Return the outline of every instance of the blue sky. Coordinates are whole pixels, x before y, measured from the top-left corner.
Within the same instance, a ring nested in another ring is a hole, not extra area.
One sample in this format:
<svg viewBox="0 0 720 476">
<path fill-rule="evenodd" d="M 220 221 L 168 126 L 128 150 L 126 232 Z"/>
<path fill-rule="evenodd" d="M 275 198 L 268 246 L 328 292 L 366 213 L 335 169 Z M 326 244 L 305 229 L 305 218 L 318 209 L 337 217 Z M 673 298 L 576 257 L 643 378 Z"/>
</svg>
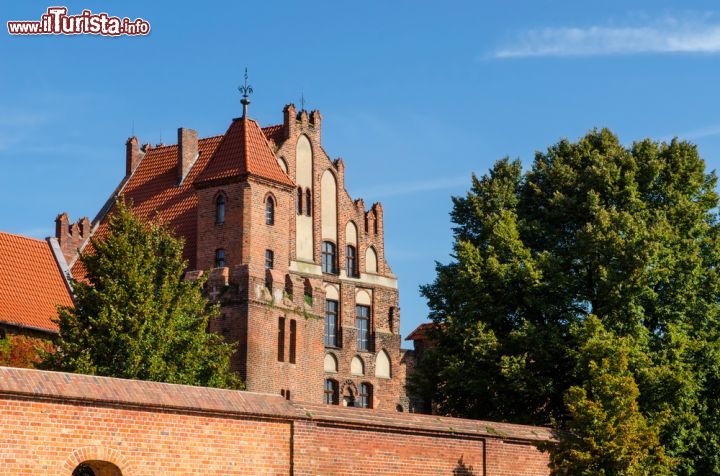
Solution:
<svg viewBox="0 0 720 476">
<path fill-rule="evenodd" d="M 153 31 L 148 37 L 9 37 L 5 21 L 38 19 L 50 2 L 0 2 L 0 204 L 0 230 L 40 237 L 52 234 L 55 214 L 68 210 L 72 219 L 94 215 L 124 174 L 124 142 L 134 128 L 142 143 L 174 143 L 178 126 L 196 128 L 202 137 L 222 133 L 241 110 L 236 88 L 247 65 L 254 91 L 251 115 L 265 125 L 280 122 L 282 106 L 305 95 L 307 108 L 322 110 L 324 146 L 331 156 L 345 159 L 347 187 L 353 197 L 385 204 L 387 257 L 400 282 L 403 336 L 426 318 L 427 309 L 417 287 L 433 280 L 435 261 L 448 262 L 451 243 L 450 196 L 466 192 L 472 171 L 481 174 L 502 156 L 520 157 L 529 166 L 534 153 L 565 137 L 576 139 L 593 127 L 611 127 L 626 144 L 644 137 L 666 139 L 676 135 L 695 142 L 712 170 L 720 165 L 720 14 L 716 2 L 594 2 L 427 2 L 415 1 L 373 2 L 208 2 L 194 10 L 179 2 L 68 2 L 70 14 L 84 9 L 149 20 Z"/>
</svg>

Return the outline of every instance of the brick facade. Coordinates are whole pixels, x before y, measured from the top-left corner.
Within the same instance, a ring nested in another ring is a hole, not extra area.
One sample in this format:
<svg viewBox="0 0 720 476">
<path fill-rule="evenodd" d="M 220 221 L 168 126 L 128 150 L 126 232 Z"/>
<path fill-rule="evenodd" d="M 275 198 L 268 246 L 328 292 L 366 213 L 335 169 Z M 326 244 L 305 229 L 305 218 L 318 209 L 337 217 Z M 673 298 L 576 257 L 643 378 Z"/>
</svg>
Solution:
<svg viewBox="0 0 720 476">
<path fill-rule="evenodd" d="M 290 402 L 280 396 L 108 378 L 0 367 L 0 474 L 70 476 L 78 465 L 87 461 L 102 476 L 138 476 L 164 474 L 225 474 L 320 475 L 324 474 L 530 476 L 549 474 L 547 455 L 536 448 L 537 443 L 552 441 L 551 431 L 543 428 L 353 408 L 346 408 Z"/>
<path fill-rule="evenodd" d="M 341 404 L 358 402 L 360 385 L 371 386 L 370 407 L 407 412 L 412 409 L 405 391 L 406 370 L 412 362 L 412 352 L 401 350 L 397 281 L 385 258 L 383 208 L 378 202 L 367 209 L 362 199 L 353 200 L 345 188 L 345 165 L 342 159 L 331 160 L 322 146 L 322 118 L 319 112 L 297 111 L 292 104 L 283 109 L 283 123 L 262 129 L 255 121 L 246 117 L 234 119 L 224 135 L 199 140 L 195 130 L 179 128 L 177 146 L 140 147 L 136 137 L 126 142 L 126 174 L 117 191 L 133 203 L 134 212 L 151 217 L 159 216 L 185 239 L 185 256 L 189 263 L 188 279 L 208 274 L 207 291 L 211 300 L 221 305 L 221 316 L 210 327 L 239 346 L 232 363 L 251 391 L 267 392 L 310 403 L 323 403 L 325 379 L 336 382 Z M 58 240 L 77 277 L 83 271 L 73 255 L 88 240 L 90 225 L 86 219 L 72 226 L 64 214 L 58 218 Z M 337 344 L 325 347 L 325 314 L 328 285 L 338 294 Z M 357 348 L 356 298 L 369 295 L 369 344 L 366 350 Z M 335 269 L 322 271 L 323 240 L 332 243 L 336 248 Z M 357 270 L 346 270 L 347 228 L 353 228 Z M 96 236 L 103 236 L 109 207 L 102 209 L 92 228 Z M 297 155 L 300 141 L 309 145 L 309 155 L 300 167 Z M 381 353 L 390 375 L 376 376 L 376 362 Z M 271 197 L 274 207 L 274 223 L 266 224 L 266 201 Z M 328 353 L 337 360 L 337 368 L 327 372 L 323 364 Z M 363 374 L 350 371 L 352 359 L 362 359 Z M 266 253 L 269 249 L 273 255 L 272 270 L 266 270 Z M 219 221 L 217 211 L 219 197 L 223 201 L 224 217 Z M 323 175 L 327 183 L 334 182 L 334 190 L 323 190 Z M 222 250 L 224 263 L 216 263 L 217 250 Z M 299 252 L 297 244 L 304 240 L 305 251 Z M 298 213 L 298 185 L 302 208 Z M 284 334 L 279 328 L 284 321 Z"/>
</svg>

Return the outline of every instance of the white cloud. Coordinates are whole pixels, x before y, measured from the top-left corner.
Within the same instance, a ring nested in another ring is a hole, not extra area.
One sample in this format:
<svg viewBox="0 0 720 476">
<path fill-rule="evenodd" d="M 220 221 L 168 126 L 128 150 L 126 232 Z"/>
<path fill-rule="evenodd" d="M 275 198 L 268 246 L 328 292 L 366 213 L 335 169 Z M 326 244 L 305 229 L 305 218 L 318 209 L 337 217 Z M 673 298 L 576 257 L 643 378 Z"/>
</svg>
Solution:
<svg viewBox="0 0 720 476">
<path fill-rule="evenodd" d="M 720 124 L 714 124 L 692 130 L 690 130 L 677 134 L 660 136 L 657 140 L 668 142 L 676 137 L 680 140 L 684 140 L 693 141 L 699 139 L 716 136 L 720 135 Z"/>
<path fill-rule="evenodd" d="M 683 53 L 720 54 L 720 23 L 709 23 L 707 18 L 689 19 L 680 19 L 667 17 L 661 20 L 647 21 L 645 25 L 625 26 L 601 26 L 546 28 L 529 30 L 519 34 L 509 43 L 499 47 L 486 56 L 490 58 L 557 57 L 643 54 Z"/>
<path fill-rule="evenodd" d="M 9 126 L 16 127 L 32 127 L 41 125 L 49 121 L 50 115 L 46 113 L 41 113 L 22 111 L 17 111 L 13 112 L 5 111 L 0 118 L 0 126 L 5 127 Z"/>
</svg>

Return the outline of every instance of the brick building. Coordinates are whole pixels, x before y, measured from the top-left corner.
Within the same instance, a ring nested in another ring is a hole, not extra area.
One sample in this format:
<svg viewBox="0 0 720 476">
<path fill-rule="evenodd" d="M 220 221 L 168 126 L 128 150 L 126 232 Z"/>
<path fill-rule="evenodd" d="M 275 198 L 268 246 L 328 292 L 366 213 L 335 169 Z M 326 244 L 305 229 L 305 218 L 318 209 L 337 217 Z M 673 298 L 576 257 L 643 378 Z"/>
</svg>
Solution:
<svg viewBox="0 0 720 476">
<path fill-rule="evenodd" d="M 68 270 L 58 242 L 55 238 L 42 240 L 0 232 L 0 365 L 30 366 L 38 361 L 38 350 L 50 350 L 52 337 L 57 334 L 58 328 L 53 319 L 57 316 L 57 306 L 73 305 L 66 277 Z"/>
<path fill-rule="evenodd" d="M 126 175 L 92 224 L 86 218 L 71 226 L 65 214 L 58 216 L 57 239 L 75 277 L 83 276 L 83 268 L 77 259 L 78 251 L 87 248 L 89 235 L 103 237 L 115 197 L 122 195 L 132 203 L 135 213 L 164 220 L 185 242 L 185 257 L 190 265 L 186 277 L 193 280 L 208 272 L 207 292 L 210 299 L 221 304 L 221 316 L 211 324 L 212 329 L 239 345 L 233 363 L 251 391 L 272 393 L 308 403 L 327 403 L 402 411 L 411 410 L 405 391 L 405 376 L 412 363 L 412 352 L 400 349 L 398 293 L 397 282 L 385 257 L 383 207 L 377 202 L 367 209 L 362 199 L 353 199 L 344 187 L 345 164 L 342 159 L 332 160 L 322 146 L 322 117 L 318 111 L 298 111 L 290 104 L 283 109 L 283 123 L 262 128 L 247 115 L 247 103 L 242 117 L 233 119 L 224 135 L 199 139 L 196 131 L 180 127 L 177 145 L 141 146 L 134 136 L 126 142 Z"/>
</svg>

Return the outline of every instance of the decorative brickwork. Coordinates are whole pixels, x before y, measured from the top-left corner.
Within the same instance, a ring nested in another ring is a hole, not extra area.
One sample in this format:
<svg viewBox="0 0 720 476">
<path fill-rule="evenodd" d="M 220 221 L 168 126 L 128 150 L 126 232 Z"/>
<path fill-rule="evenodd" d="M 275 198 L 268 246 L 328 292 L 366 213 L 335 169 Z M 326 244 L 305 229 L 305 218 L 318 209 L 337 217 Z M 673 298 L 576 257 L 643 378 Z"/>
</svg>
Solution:
<svg viewBox="0 0 720 476">
<path fill-rule="evenodd" d="M 0 474 L 33 474 L 70 476 L 79 463 L 93 461 L 117 468 L 123 476 L 198 474 L 318 475 L 323 474 L 529 476 L 549 474 L 547 455 L 536 449 L 536 443 L 551 441 L 551 432 L 544 428 L 372 410 L 288 402 L 282 396 L 20 369 L 0 368 Z"/>
<path fill-rule="evenodd" d="M 178 145 L 140 148 L 135 137 L 126 143 L 126 176 L 117 189 L 132 203 L 135 212 L 152 218 L 159 217 L 184 238 L 189 280 L 208 272 L 207 292 L 210 299 L 222 305 L 222 315 L 210 327 L 238 345 L 233 364 L 251 390 L 279 394 L 289 399 L 322 404 L 325 379 L 354 383 L 350 388 L 367 389 L 369 407 L 405 412 L 412 409 L 405 390 L 407 369 L 413 359 L 413 352 L 400 349 L 397 281 L 385 259 L 383 209 L 377 202 L 367 210 L 362 199 L 353 200 L 345 189 L 345 165 L 342 159 L 332 160 L 321 145 L 321 113 L 296 110 L 292 104 L 283 109 L 283 124 L 263 128 L 245 116 L 232 121 L 225 135 L 199 140 L 195 131 L 183 128 L 178 130 Z M 68 227 L 66 214 L 57 234 L 64 252 L 75 251 L 87 242 L 89 225 Z M 325 347 L 326 292 L 331 292 L 337 302 L 336 342 Z M 366 307 L 366 335 L 362 336 L 363 348 L 358 348 L 356 307 L 359 303 Z M 106 230 L 107 208 L 98 213 L 95 236 L 101 237 Z M 323 362 L 328 352 L 339 361 L 334 372 L 325 372 Z M 361 395 L 350 389 L 338 403 L 355 405 Z M 323 241 L 335 252 L 323 271 Z M 347 269 L 347 246 L 353 246 L 355 269 Z M 82 266 L 73 257 L 69 257 L 76 278 L 82 278 Z M 350 372 L 352 358 L 361 359 L 364 372 Z M 272 219 L 268 219 L 267 200 L 273 203 Z M 283 318 L 287 329 L 278 329 Z"/>
</svg>

